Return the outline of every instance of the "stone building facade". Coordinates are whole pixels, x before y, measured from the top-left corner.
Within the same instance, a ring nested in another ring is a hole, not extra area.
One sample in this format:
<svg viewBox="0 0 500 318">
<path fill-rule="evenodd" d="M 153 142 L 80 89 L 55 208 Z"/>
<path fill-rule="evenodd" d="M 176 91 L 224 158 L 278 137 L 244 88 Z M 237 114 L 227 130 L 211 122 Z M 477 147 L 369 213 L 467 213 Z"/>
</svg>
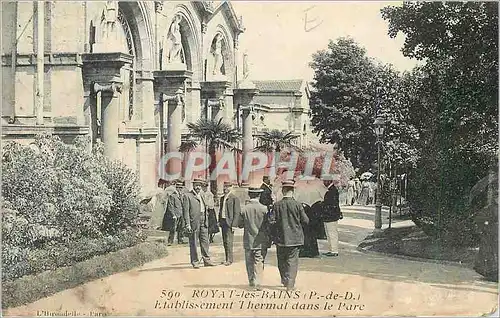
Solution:
<svg viewBox="0 0 500 318">
<path fill-rule="evenodd" d="M 294 80 L 254 80 L 253 82 L 260 93 L 254 99 L 254 123 L 253 128 L 255 137 L 266 131 L 275 129 L 286 132 L 292 132 L 294 136 L 299 136 L 295 140 L 296 145 L 303 148 L 309 147 L 311 143 L 315 143 L 317 139 L 311 132 L 310 123 L 310 112 L 309 103 L 310 93 L 307 81 L 300 79 Z"/>
<path fill-rule="evenodd" d="M 70 142 L 75 136 L 90 135 L 93 141 L 103 140 L 106 155 L 124 162 L 138 173 L 144 192 L 155 189 L 158 178 L 157 166 L 160 158 L 167 151 L 176 151 L 187 133 L 186 124 L 202 117 L 222 118 L 234 126 L 235 111 L 244 115 L 241 121 L 245 126 L 243 148 L 248 150 L 252 148 L 250 105 L 258 91 L 254 86 L 240 86 L 238 41 L 244 30 L 242 22 L 229 2 L 197 1 L 189 2 L 167 1 L 27 1 L 23 2 L 2 2 L 2 139 L 29 143 L 37 133 L 48 131 Z"/>
</svg>

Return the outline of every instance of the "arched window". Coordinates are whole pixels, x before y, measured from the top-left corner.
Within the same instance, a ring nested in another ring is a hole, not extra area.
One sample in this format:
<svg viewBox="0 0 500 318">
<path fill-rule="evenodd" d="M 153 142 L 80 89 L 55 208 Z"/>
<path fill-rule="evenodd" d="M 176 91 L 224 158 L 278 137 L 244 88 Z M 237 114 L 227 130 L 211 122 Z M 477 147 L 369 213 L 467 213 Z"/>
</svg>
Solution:
<svg viewBox="0 0 500 318">
<path fill-rule="evenodd" d="M 134 105 L 136 76 L 136 57 L 134 43 L 130 27 L 121 9 L 119 9 L 117 18 L 118 22 L 118 43 L 124 46 L 121 49 L 134 57 L 132 65 L 131 65 L 124 69 L 122 74 L 123 84 L 123 88 L 121 97 L 120 120 L 125 121 L 131 120 L 134 113 Z"/>
</svg>

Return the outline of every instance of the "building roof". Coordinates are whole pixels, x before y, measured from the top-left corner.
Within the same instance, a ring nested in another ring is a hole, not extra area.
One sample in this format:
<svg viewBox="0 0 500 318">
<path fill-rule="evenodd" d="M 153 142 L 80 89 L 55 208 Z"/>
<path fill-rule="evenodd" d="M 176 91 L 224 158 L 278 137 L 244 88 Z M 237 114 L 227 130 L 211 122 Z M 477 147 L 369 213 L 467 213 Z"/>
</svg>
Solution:
<svg viewBox="0 0 500 318">
<path fill-rule="evenodd" d="M 256 87 L 260 91 L 275 91 L 296 92 L 300 92 L 304 84 L 305 80 L 301 79 L 296 79 L 292 80 L 252 80 Z"/>
</svg>

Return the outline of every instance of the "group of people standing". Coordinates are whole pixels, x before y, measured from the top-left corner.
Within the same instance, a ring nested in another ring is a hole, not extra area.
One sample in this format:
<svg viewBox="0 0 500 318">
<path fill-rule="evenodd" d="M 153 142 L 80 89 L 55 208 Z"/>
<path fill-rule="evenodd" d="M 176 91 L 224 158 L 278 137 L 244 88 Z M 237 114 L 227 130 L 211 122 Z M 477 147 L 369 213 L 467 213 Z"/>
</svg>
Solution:
<svg viewBox="0 0 500 318">
<path fill-rule="evenodd" d="M 376 184 L 368 179 L 363 180 L 359 180 L 359 178 L 351 178 L 348 182 L 347 187 L 346 204 L 349 205 L 359 204 L 364 205 L 368 205 L 374 203 Z"/>
<path fill-rule="evenodd" d="M 298 270 L 298 261 L 302 250 L 312 244 L 317 244 L 315 231 L 310 229 L 309 224 L 314 222 L 306 212 L 306 208 L 311 211 L 308 206 L 294 199 L 295 184 L 293 180 L 282 181 L 282 199 L 277 202 L 269 178 L 265 176 L 260 187 L 248 187 L 246 202 L 240 202 L 240 196 L 235 194 L 236 183 L 224 182 L 224 193 L 219 202 L 216 226 L 220 226 L 225 254 L 223 265 L 230 266 L 234 261 L 234 228 L 244 228 L 243 243 L 249 286 L 260 291 L 265 261 L 268 249 L 274 244 L 276 245 L 278 267 L 282 285 L 290 291 L 295 289 L 295 282 Z M 204 266 L 214 266 L 218 265 L 211 260 L 209 251 L 210 239 L 209 240 L 211 214 L 216 215 L 209 201 L 213 194 L 205 194 L 207 183 L 200 178 L 192 181 L 193 187 L 190 191 L 183 190 L 184 184 L 180 181 L 174 182 L 175 192 L 172 188 L 166 208 L 164 220 L 170 220 L 170 226 L 163 226 L 170 230 L 168 242 L 172 243 L 177 232 L 178 243 L 183 243 L 182 239 L 184 235 L 188 237 L 190 249 L 190 262 L 194 269 L 200 268 L 202 262 Z M 330 248 L 326 256 L 338 256 L 338 235 L 337 222 L 342 216 L 340 211 L 338 191 L 332 182 L 325 183 L 328 188 L 322 205 L 321 222 L 323 222 Z"/>
</svg>

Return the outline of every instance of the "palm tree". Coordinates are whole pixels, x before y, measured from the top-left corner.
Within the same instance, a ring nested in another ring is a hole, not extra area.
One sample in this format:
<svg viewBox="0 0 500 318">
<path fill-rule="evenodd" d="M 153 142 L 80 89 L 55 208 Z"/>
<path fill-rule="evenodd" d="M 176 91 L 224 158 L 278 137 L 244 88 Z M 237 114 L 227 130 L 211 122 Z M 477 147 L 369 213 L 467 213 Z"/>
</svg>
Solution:
<svg viewBox="0 0 500 318">
<path fill-rule="evenodd" d="M 295 135 L 291 132 L 285 132 L 275 129 L 270 131 L 266 132 L 259 136 L 256 136 L 258 140 L 258 146 L 255 147 L 255 150 L 261 151 L 270 154 L 275 153 L 274 164 L 275 169 L 278 161 L 279 161 L 281 152 L 286 149 L 291 149 L 296 151 L 301 152 L 301 149 L 292 142 L 300 136 Z"/>
<path fill-rule="evenodd" d="M 187 152 L 193 150 L 201 144 L 203 144 L 208 148 L 208 152 L 211 160 L 209 168 L 209 173 L 211 176 L 216 166 L 216 150 L 221 149 L 240 150 L 233 145 L 242 139 L 238 130 L 232 127 L 221 119 L 217 121 L 206 119 L 200 119 L 196 122 L 187 124 L 191 139 L 183 142 L 179 149 L 182 152 Z M 217 180 L 211 182 L 211 188 L 215 195 L 217 192 Z"/>
</svg>

